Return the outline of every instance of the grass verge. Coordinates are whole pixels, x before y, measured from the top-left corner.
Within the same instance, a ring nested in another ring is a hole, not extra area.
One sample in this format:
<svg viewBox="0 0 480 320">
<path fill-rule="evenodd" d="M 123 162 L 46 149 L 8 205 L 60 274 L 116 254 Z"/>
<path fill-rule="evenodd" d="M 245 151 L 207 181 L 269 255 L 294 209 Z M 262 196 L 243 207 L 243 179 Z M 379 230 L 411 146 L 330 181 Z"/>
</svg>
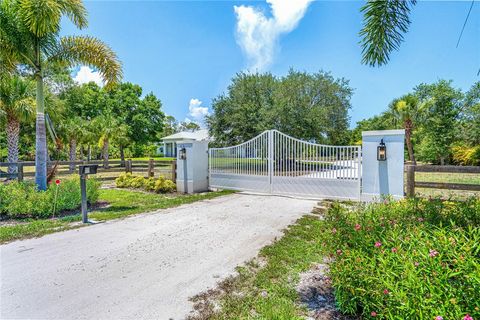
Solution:
<svg viewBox="0 0 480 320">
<path fill-rule="evenodd" d="M 190 320 L 211 319 L 276 319 L 280 320 L 303 319 L 306 314 L 306 309 L 297 303 L 298 297 L 295 286 L 299 279 L 299 274 L 310 269 L 313 264 L 322 261 L 324 253 L 322 249 L 323 243 L 322 221 L 314 216 L 304 216 L 286 230 L 284 236 L 273 244 L 265 247 L 260 251 L 258 259 L 253 260 L 245 265 L 237 268 L 238 275 L 227 279 L 221 283 L 217 289 L 198 296 L 191 299 L 195 304 L 196 314 L 191 316 Z"/>
<path fill-rule="evenodd" d="M 89 213 L 89 218 L 99 221 L 111 220 L 154 210 L 170 208 L 202 200 L 210 199 L 233 193 L 229 190 L 198 194 L 186 195 L 164 195 L 126 190 L 108 189 L 102 189 L 100 193 L 99 201 L 108 202 L 110 206 L 95 210 Z M 56 232 L 80 227 L 84 225 L 73 223 L 81 220 L 80 213 L 57 219 L 32 220 L 17 224 L 0 226 L 0 243 L 27 238 L 37 237 Z"/>
</svg>

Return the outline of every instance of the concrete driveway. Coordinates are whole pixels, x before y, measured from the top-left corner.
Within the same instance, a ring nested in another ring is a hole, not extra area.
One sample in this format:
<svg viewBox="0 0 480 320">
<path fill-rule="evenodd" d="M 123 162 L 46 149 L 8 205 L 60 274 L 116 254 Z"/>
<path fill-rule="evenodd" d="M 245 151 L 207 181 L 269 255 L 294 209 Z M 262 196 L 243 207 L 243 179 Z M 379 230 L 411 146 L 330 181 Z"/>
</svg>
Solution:
<svg viewBox="0 0 480 320">
<path fill-rule="evenodd" d="M 281 234 L 281 230 L 312 209 L 315 201 L 286 198 L 282 197 L 236 194 L 148 214 L 58 233 L 39 238 L 15 242 L 0 246 L 1 289 L 0 312 L 1 319 L 183 319 L 192 308 L 188 298 L 213 286 L 221 279 L 232 273 L 236 266 L 256 256 L 259 249 Z"/>
</svg>

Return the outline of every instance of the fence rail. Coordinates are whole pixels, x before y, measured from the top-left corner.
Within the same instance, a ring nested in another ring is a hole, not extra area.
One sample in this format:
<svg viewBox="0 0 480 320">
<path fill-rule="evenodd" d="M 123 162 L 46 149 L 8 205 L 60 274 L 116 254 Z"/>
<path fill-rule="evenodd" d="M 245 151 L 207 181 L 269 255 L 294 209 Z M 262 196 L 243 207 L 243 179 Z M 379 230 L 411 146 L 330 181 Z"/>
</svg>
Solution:
<svg viewBox="0 0 480 320">
<path fill-rule="evenodd" d="M 86 164 L 99 164 L 97 178 L 101 181 L 110 181 L 116 179 L 120 173 L 125 172 L 146 174 L 147 177 L 163 176 L 175 182 L 176 178 L 176 160 L 135 160 L 127 159 L 126 161 L 114 160 L 106 162 L 102 160 L 86 161 L 51 161 L 46 164 L 50 167 L 57 165 L 56 176 L 63 176 L 78 173 L 78 166 Z M 25 161 L 23 162 L 0 162 L 0 178 L 9 179 L 15 179 L 22 181 L 27 178 L 35 177 L 35 161 Z M 9 173 L 9 168 L 14 171 Z"/>
<path fill-rule="evenodd" d="M 415 174 L 416 172 L 427 173 L 451 173 L 474 174 L 480 174 L 480 166 L 458 166 L 446 165 L 442 166 L 434 165 L 418 165 L 408 164 L 405 166 L 406 178 L 406 195 L 412 198 L 415 194 L 415 188 L 449 189 L 451 190 L 480 191 L 480 184 L 476 183 L 454 183 L 444 182 L 422 181 L 416 181 Z"/>
</svg>

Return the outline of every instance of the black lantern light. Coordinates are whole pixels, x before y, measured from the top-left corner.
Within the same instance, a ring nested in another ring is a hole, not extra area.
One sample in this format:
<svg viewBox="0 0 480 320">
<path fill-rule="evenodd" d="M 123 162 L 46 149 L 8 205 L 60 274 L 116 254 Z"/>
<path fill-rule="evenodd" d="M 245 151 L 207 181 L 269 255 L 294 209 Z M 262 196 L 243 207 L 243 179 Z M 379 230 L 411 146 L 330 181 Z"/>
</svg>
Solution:
<svg viewBox="0 0 480 320">
<path fill-rule="evenodd" d="M 386 146 L 382 138 L 381 141 L 378 147 L 377 148 L 377 160 L 380 161 L 386 161 L 387 157 L 386 150 Z"/>
<path fill-rule="evenodd" d="M 182 160 L 186 160 L 186 148 L 184 147 L 183 146 L 180 150 L 179 155 L 179 159 Z"/>
</svg>

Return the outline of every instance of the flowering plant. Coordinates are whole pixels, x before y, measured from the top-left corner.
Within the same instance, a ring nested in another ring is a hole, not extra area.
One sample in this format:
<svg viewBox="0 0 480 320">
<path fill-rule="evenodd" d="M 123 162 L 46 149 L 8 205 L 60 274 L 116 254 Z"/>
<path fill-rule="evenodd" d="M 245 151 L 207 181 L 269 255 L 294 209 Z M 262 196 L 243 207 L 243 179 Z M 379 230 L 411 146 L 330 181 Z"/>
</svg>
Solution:
<svg viewBox="0 0 480 320">
<path fill-rule="evenodd" d="M 467 320 L 480 319 L 480 279 L 478 275 L 480 268 L 480 199 L 473 198 L 466 201 L 443 201 L 439 199 L 409 199 L 396 202 L 392 201 L 358 206 L 352 210 L 342 204 L 335 203 L 327 212 L 324 221 L 324 241 L 327 252 L 331 253 L 330 276 L 339 308 L 344 313 L 358 315 L 358 310 L 362 310 L 362 316 L 366 318 L 394 319 L 412 319 L 421 314 L 423 319 L 460 319 Z"/>
</svg>

